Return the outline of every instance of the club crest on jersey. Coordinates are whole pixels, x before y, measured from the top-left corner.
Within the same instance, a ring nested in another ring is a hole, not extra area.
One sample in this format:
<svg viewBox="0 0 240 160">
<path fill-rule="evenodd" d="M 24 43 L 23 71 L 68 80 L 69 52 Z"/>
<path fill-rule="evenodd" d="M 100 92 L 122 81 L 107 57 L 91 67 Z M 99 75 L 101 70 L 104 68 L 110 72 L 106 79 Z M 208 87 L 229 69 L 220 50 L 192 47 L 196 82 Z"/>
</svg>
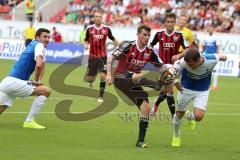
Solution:
<svg viewBox="0 0 240 160">
<path fill-rule="evenodd" d="M 179 38 L 175 36 L 174 38 L 173 36 L 174 41 L 176 42 L 178 39 Z"/>
<path fill-rule="evenodd" d="M 151 56 L 147 53 L 145 53 L 144 56 L 145 59 L 147 59 Z"/>
<path fill-rule="evenodd" d="M 159 40 L 163 41 L 165 39 L 163 37 Z"/>
<path fill-rule="evenodd" d="M 106 34 L 107 33 L 106 30 L 101 30 L 102 35 L 103 34 Z"/>
</svg>

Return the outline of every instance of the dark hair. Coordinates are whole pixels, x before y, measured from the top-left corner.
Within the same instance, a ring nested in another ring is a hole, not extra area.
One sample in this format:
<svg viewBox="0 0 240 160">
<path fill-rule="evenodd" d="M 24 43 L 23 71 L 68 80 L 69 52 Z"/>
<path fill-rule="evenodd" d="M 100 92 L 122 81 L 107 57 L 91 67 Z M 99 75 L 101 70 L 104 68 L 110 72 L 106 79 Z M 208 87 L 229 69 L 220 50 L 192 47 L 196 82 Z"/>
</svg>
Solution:
<svg viewBox="0 0 240 160">
<path fill-rule="evenodd" d="M 199 60 L 200 58 L 200 51 L 199 53 L 198 49 L 194 48 L 190 48 L 186 50 L 185 53 L 184 59 L 186 62 L 193 61 L 195 62 Z"/>
<path fill-rule="evenodd" d="M 143 29 L 147 31 L 147 32 L 151 32 L 151 29 L 148 25 L 142 24 L 138 27 L 137 32 L 137 33 L 141 33 Z"/>
<path fill-rule="evenodd" d="M 175 22 L 176 20 L 176 15 L 174 13 L 170 12 L 171 13 L 166 13 L 165 15 L 164 22 L 166 22 L 166 19 L 169 18 L 174 18 Z"/>
<path fill-rule="evenodd" d="M 51 32 L 47 29 L 44 28 L 40 28 L 36 31 L 35 38 L 38 36 L 39 37 L 40 36 L 42 32 L 50 33 Z"/>
</svg>

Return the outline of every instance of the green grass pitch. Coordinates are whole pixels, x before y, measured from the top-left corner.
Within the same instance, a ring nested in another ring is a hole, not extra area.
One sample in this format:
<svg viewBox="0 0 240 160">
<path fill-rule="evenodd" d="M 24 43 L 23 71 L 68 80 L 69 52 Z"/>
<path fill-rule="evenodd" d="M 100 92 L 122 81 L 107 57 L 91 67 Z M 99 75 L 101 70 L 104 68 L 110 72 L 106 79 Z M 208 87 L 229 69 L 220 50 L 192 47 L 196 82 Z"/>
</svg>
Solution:
<svg viewBox="0 0 240 160">
<path fill-rule="evenodd" d="M 240 131 L 240 78 L 220 77 L 217 91 L 210 93 L 209 101 L 206 114 L 202 122 L 198 123 L 194 132 L 189 131 L 186 120 L 184 120 L 181 127 L 182 138 L 183 140 L 180 148 L 175 148 L 171 147 L 172 131 L 172 124 L 169 118 L 169 112 L 165 101 L 160 107 L 161 116 L 151 121 L 148 130 L 145 142 L 151 146 L 147 149 L 140 149 L 135 147 L 138 132 L 137 107 L 126 105 L 120 97 L 118 106 L 111 112 L 101 117 L 87 121 L 75 122 L 59 120 L 54 112 L 57 103 L 66 98 L 74 100 L 71 107 L 71 112 L 85 112 L 94 108 L 100 104 L 94 98 L 72 95 L 66 95 L 53 90 L 49 99 L 40 112 L 37 118 L 38 122 L 46 126 L 46 130 L 39 130 L 23 129 L 22 124 L 26 117 L 34 97 L 23 99 L 17 98 L 12 108 L 3 113 L 0 117 L 0 159 L 3 160 L 98 160 L 108 160 L 112 159 L 117 160 L 140 160 L 144 159 L 149 160 L 213 160 L 240 160 L 240 137 L 239 139 Z M 83 79 L 86 68 L 80 67 L 70 73 L 65 82 L 68 84 L 79 86 L 87 86 Z M 7 75 L 14 61 L 4 60 L 0 60 L 0 81 Z M 56 64 L 47 64 L 44 82 L 49 87 L 49 75 L 60 65 Z M 112 87 L 107 86 L 106 91 L 118 96 Z M 94 88 L 98 90 L 99 81 L 94 82 Z M 150 102 L 152 107 L 153 100 L 157 97 L 151 97 Z"/>
</svg>

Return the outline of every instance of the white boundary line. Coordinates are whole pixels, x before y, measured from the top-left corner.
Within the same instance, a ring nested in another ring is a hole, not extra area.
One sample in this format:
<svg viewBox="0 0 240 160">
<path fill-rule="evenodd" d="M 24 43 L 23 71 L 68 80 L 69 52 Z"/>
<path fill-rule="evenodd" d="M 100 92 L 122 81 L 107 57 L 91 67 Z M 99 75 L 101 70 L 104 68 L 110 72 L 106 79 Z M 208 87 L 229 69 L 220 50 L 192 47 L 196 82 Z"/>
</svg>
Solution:
<svg viewBox="0 0 240 160">
<path fill-rule="evenodd" d="M 240 113 L 207 113 L 204 115 L 213 116 L 240 116 Z M 124 115 L 139 114 L 136 112 L 110 112 L 106 114 L 115 115 Z M 19 111 L 21 112 L 5 112 L 2 114 L 28 114 L 28 112 L 23 112 Z M 55 112 L 39 112 L 39 114 L 55 114 Z M 70 112 L 73 114 L 85 113 L 87 112 Z M 168 115 L 171 113 L 161 113 L 158 115 Z M 100 112 L 94 112 L 91 114 L 98 113 L 102 113 Z"/>
<path fill-rule="evenodd" d="M 49 97 L 48 100 L 76 100 L 81 99 L 81 97 Z M 240 108 L 240 104 L 234 103 L 221 103 L 209 102 L 207 103 L 212 105 L 227 106 L 239 106 Z M 36 98 L 34 97 L 28 97 L 24 98 L 18 98 L 21 99 L 33 100 Z M 123 101 L 122 99 L 118 98 L 118 100 Z"/>
</svg>

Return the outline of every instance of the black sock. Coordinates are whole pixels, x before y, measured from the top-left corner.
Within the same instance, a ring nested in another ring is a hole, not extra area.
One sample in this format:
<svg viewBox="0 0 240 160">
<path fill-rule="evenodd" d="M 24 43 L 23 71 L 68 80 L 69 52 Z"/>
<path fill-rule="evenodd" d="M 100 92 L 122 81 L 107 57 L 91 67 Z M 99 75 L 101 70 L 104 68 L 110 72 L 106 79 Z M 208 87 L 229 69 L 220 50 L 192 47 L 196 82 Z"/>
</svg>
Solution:
<svg viewBox="0 0 240 160">
<path fill-rule="evenodd" d="M 164 101 L 167 97 L 166 94 L 162 93 L 161 91 L 159 95 L 159 96 L 156 102 L 155 103 L 156 106 L 159 106 L 160 103 Z"/>
<path fill-rule="evenodd" d="M 105 81 L 101 81 L 100 84 L 100 93 L 99 97 L 103 97 L 104 92 L 106 83 Z"/>
<path fill-rule="evenodd" d="M 145 135 L 148 127 L 148 123 L 149 119 L 148 118 L 140 117 L 139 127 L 139 131 L 138 142 L 144 142 Z"/>
<path fill-rule="evenodd" d="M 173 96 L 167 96 L 167 101 L 169 108 L 170 111 L 172 116 L 172 118 L 175 113 L 175 101 Z"/>
</svg>

